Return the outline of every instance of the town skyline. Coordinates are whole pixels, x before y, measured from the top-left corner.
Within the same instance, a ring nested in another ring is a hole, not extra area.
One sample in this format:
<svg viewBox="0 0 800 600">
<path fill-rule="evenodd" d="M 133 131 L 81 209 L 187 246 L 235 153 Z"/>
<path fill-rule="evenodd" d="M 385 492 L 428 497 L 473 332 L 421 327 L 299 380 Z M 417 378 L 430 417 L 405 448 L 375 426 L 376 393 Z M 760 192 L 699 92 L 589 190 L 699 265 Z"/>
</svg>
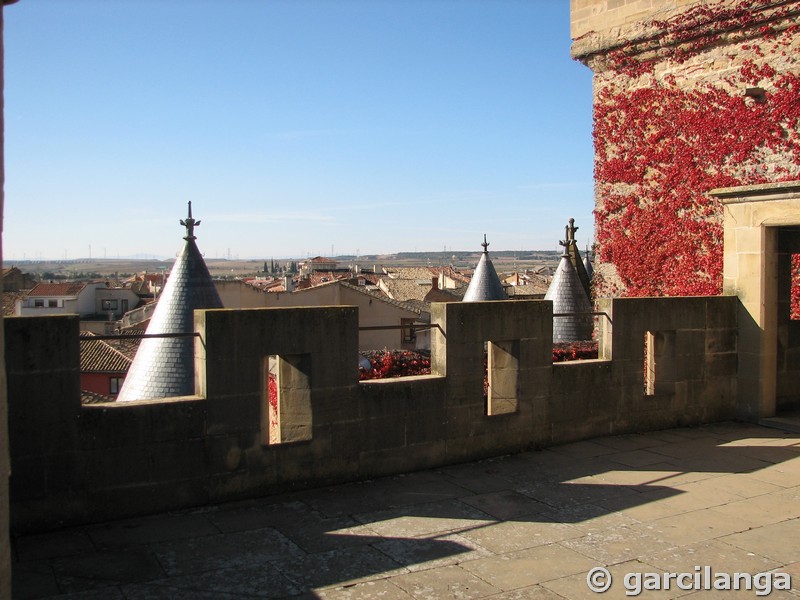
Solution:
<svg viewBox="0 0 800 600">
<path fill-rule="evenodd" d="M 179 251 L 187 200 L 201 221 L 197 243 L 207 257 L 293 257 L 479 250 L 485 232 L 494 251 L 555 250 L 567 219 L 575 217 L 582 246 L 592 242 L 593 152 L 591 137 L 591 71 L 569 58 L 569 5 L 565 2 L 455 2 L 448 0 L 417 2 L 230 2 L 120 2 L 75 1 L 30 0 L 6 10 L 6 199 L 4 253 L 5 261 L 145 255 L 172 258 Z"/>
<path fill-rule="evenodd" d="M 16 267 L 22 271 L 46 279 L 71 280 L 91 280 L 100 277 L 111 277 L 143 272 L 156 273 L 169 273 L 175 262 L 175 258 L 140 257 L 90 258 L 86 257 L 66 260 L 6 260 L 4 264 L 6 268 Z M 478 251 L 428 252 L 403 252 L 394 254 L 353 256 L 348 254 L 331 257 L 337 264 L 337 269 L 357 268 L 369 271 L 384 268 L 421 267 L 438 267 L 449 266 L 470 270 L 475 268 L 483 249 Z M 273 264 L 283 272 L 297 272 L 287 268 L 289 264 L 299 265 L 316 257 L 294 257 L 286 256 L 243 258 L 217 258 L 205 256 L 204 260 L 215 278 L 238 278 L 272 274 L 263 270 L 264 265 L 269 267 Z M 490 257 L 498 270 L 504 272 L 523 271 L 546 264 L 554 266 L 559 262 L 559 252 L 554 250 L 524 250 L 520 252 L 508 251 L 490 252 Z M 579 248 L 580 253 L 584 255 L 584 249 Z"/>
</svg>

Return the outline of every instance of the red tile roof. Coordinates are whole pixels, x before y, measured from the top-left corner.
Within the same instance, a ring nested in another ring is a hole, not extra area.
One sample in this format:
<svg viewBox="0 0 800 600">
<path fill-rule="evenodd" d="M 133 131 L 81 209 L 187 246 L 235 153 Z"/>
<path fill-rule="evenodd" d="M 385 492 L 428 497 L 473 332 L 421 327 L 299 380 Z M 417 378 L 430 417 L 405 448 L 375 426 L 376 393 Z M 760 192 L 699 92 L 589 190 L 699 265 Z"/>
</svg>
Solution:
<svg viewBox="0 0 800 600">
<path fill-rule="evenodd" d="M 373 273 L 366 273 L 362 272 L 355 275 L 350 278 L 353 279 L 363 279 L 371 285 L 377 285 L 379 280 L 381 277 L 380 275 Z"/>
<path fill-rule="evenodd" d="M 271 278 L 269 279 L 245 279 L 243 283 L 257 289 L 263 291 L 271 291 L 276 287 L 284 287 L 284 278 Z"/>
<path fill-rule="evenodd" d="M 72 297 L 76 296 L 87 286 L 87 282 L 66 282 L 64 283 L 39 283 L 31 289 L 28 296 L 43 297 L 54 297 L 67 296 Z"/>
<path fill-rule="evenodd" d="M 116 400 L 113 398 L 105 395 L 90 391 L 86 390 L 81 390 L 81 403 L 85 405 L 86 404 L 97 404 L 114 402 Z"/>
<path fill-rule="evenodd" d="M 153 283 L 162 283 L 168 277 L 169 273 L 150 273 L 145 272 L 141 273 L 137 273 L 130 277 L 125 280 L 125 283 L 129 283 L 145 281 Z"/>
<path fill-rule="evenodd" d="M 80 372 L 111 373 L 127 373 L 132 361 L 131 357 L 127 356 L 104 340 L 93 340 L 94 335 L 89 332 L 81 332 L 80 349 Z"/>
<path fill-rule="evenodd" d="M 457 281 L 464 283 L 469 283 L 470 278 L 463 273 L 452 268 L 453 267 L 432 267 L 430 268 L 434 275 L 436 275 L 440 272 L 444 273 L 445 276 Z"/>
<path fill-rule="evenodd" d="M 319 271 L 314 271 L 307 276 L 307 278 L 301 280 L 298 284 L 298 289 L 309 287 L 313 287 L 339 280 L 348 280 L 351 276 L 349 272 Z"/>
<path fill-rule="evenodd" d="M 3 316 L 14 316 L 16 313 L 16 301 L 19 299 L 24 299 L 28 294 L 24 292 L 3 292 Z"/>
</svg>

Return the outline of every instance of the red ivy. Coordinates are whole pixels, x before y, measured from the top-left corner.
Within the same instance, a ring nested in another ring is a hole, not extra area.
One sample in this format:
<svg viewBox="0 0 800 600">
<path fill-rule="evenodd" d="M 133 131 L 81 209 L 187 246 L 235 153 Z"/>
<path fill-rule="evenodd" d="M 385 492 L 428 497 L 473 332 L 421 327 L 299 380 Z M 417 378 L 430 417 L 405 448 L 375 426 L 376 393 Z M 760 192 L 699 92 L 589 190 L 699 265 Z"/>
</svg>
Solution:
<svg viewBox="0 0 800 600">
<path fill-rule="evenodd" d="M 371 369 L 359 368 L 359 380 L 377 379 L 430 374 L 430 359 L 427 354 L 411 351 L 375 351 L 364 354 L 371 364 Z"/>
<path fill-rule="evenodd" d="M 270 408 L 270 422 L 272 426 L 277 426 L 278 397 L 277 383 L 275 377 L 271 372 L 268 376 L 268 401 Z"/>
<path fill-rule="evenodd" d="M 753 8 L 765 4 L 756 0 L 746 0 L 733 7 L 717 3 L 700 6 L 671 21 L 650 23 L 667 31 L 664 38 L 674 46 L 662 46 L 651 61 L 634 59 L 629 47 L 610 54 L 612 77 L 599 87 L 594 110 L 595 176 L 597 187 L 596 233 L 601 261 L 613 263 L 625 288 L 618 291 L 601 278 L 595 285 L 600 295 L 660 296 L 715 295 L 722 290 L 722 207 L 706 193 L 713 188 L 793 180 L 800 175 L 800 68 L 779 73 L 767 62 L 742 61 L 738 69 L 724 78 L 724 86 L 699 82 L 690 90 L 678 86 L 674 76 L 655 77 L 655 60 L 679 64 L 715 43 L 720 31 L 739 32 L 745 40 L 748 26 L 756 27 L 761 41 L 741 43 L 740 47 L 759 57 L 781 57 L 781 61 L 799 64 L 787 47 L 797 38 L 797 25 L 780 32 L 762 23 L 753 23 Z M 759 86 L 768 91 L 763 102 L 743 96 L 743 88 Z M 794 314 L 800 315 L 800 285 L 793 285 L 792 303 Z M 708 23 L 707 34 L 697 36 L 697 27 Z M 777 8 L 783 15 L 791 7 Z"/>
<path fill-rule="evenodd" d="M 371 364 L 371 369 L 359 367 L 359 380 L 378 379 L 431 374 L 429 354 L 425 353 L 409 351 L 391 351 L 385 350 L 365 353 Z M 554 343 L 552 359 L 556 362 L 598 358 L 598 347 L 597 342 L 587 341 L 587 342 Z M 268 401 L 273 410 L 277 411 L 278 403 L 277 383 L 273 374 L 268 375 Z"/>
<path fill-rule="evenodd" d="M 553 362 L 564 362 L 568 361 L 594 359 L 598 358 L 598 343 L 594 341 L 587 341 L 583 342 L 578 342 L 558 343 L 554 344 L 553 353 Z"/>
<path fill-rule="evenodd" d="M 800 320 L 800 254 L 793 254 L 791 257 L 792 281 L 791 288 L 791 301 L 790 310 L 791 318 L 795 320 Z"/>
<path fill-rule="evenodd" d="M 429 353 L 410 351 L 394 351 L 384 350 L 364 353 L 372 365 L 370 369 L 359 367 L 359 376 L 360 380 L 392 378 L 415 375 L 426 375 L 431 373 Z M 585 342 L 554 343 L 552 358 L 553 362 L 560 362 L 576 360 L 594 359 L 598 357 L 598 342 L 588 341 Z M 270 378 L 270 403 L 277 408 L 277 394 L 273 403 L 273 380 Z M 484 376 L 484 393 L 488 392 L 488 378 Z M 484 354 L 484 373 L 487 369 L 487 358 Z"/>
</svg>

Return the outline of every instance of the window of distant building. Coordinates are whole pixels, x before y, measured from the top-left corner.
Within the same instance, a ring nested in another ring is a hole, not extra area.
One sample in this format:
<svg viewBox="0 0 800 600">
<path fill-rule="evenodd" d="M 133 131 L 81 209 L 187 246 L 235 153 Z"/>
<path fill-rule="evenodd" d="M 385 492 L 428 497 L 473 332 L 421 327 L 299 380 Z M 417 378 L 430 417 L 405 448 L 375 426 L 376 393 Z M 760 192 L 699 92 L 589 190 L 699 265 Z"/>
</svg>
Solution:
<svg viewBox="0 0 800 600">
<path fill-rule="evenodd" d="M 43 308 L 44 306 L 44 299 L 34 299 L 34 307 L 39 308 Z"/>
<path fill-rule="evenodd" d="M 49 299 L 48 302 L 48 307 L 53 308 L 59 307 L 58 306 L 58 301 L 54 299 Z"/>
<path fill-rule="evenodd" d="M 117 300 L 115 299 L 113 300 L 101 300 L 101 304 L 102 310 L 106 311 L 111 310 L 117 310 L 118 304 Z"/>
<path fill-rule="evenodd" d="M 113 396 L 118 395 L 121 387 L 125 377 L 109 377 L 109 394 Z"/>
<path fill-rule="evenodd" d="M 401 319 L 401 324 L 402 338 L 401 342 L 404 344 L 412 344 L 416 342 L 416 331 L 413 326 L 415 319 L 406 319 Z"/>
</svg>

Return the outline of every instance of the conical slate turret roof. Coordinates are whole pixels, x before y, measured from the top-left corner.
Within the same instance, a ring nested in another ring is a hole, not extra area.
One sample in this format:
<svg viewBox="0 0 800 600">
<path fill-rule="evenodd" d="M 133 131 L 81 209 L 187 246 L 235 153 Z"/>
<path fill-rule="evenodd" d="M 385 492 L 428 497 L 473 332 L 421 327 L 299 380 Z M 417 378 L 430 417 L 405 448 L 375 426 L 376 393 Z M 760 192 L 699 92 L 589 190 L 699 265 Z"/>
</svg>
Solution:
<svg viewBox="0 0 800 600">
<path fill-rule="evenodd" d="M 188 218 L 179 222 L 186 227 L 185 244 L 172 269 L 145 334 L 163 334 L 190 333 L 194 332 L 193 315 L 194 309 L 222 308 L 222 304 L 203 258 L 195 242 L 194 229 L 201 222 L 193 220 L 190 201 Z M 194 336 L 145 338 L 141 343 L 118 396 L 118 401 L 140 400 L 189 395 L 194 394 Z"/>
<path fill-rule="evenodd" d="M 572 263 L 566 250 L 567 240 L 565 244 L 565 251 L 558 266 L 544 299 L 553 301 L 553 315 L 567 313 L 589 313 L 593 310 L 577 272 Z M 570 314 L 569 316 L 553 317 L 553 339 L 554 343 L 590 340 L 593 332 L 593 318 L 590 314 L 580 315 Z"/>
<path fill-rule="evenodd" d="M 488 243 L 484 235 L 484 242 L 482 245 L 484 249 L 475 271 L 463 298 L 463 302 L 470 302 L 496 300 L 507 300 L 508 296 L 504 290 L 499 277 L 491 261 L 488 256 Z"/>
<path fill-rule="evenodd" d="M 593 277 L 593 267 L 590 260 L 589 255 L 589 250 L 587 246 L 586 254 L 583 259 L 583 264 L 590 283 Z"/>
</svg>

